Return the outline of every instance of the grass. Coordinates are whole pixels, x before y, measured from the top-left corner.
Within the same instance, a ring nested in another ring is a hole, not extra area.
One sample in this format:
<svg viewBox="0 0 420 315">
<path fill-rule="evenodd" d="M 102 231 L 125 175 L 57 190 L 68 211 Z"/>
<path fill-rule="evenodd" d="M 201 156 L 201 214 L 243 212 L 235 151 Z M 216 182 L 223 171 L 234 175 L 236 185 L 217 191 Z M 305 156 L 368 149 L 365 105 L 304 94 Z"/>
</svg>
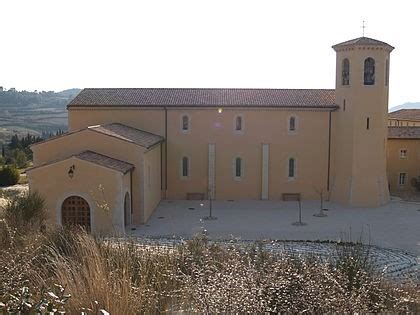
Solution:
<svg viewBox="0 0 420 315">
<path fill-rule="evenodd" d="M 21 314 L 53 312 L 58 311 L 70 314 L 95 314 L 108 312 L 114 314 L 161 313 L 178 312 L 223 313 L 367 313 L 375 312 L 410 313 L 420 313 L 420 284 L 404 285 L 388 281 L 373 271 L 369 250 L 358 243 L 340 243 L 336 245 L 337 255 L 326 260 L 315 256 L 299 256 L 265 251 L 260 243 L 242 246 L 234 242 L 227 244 L 208 241 L 205 236 L 200 235 L 182 244 L 171 247 L 153 246 L 134 239 L 105 239 L 93 236 L 80 229 L 57 229 L 46 232 L 39 228 L 44 224 L 43 200 L 34 193 L 14 198 L 6 207 L 3 215 L 0 219 L 0 313 Z"/>
<path fill-rule="evenodd" d="M 70 314 L 85 311 L 93 315 L 101 308 L 113 314 L 128 314 L 184 311 L 191 312 L 218 313 L 309 312 L 313 313 L 394 312 L 420 312 L 419 287 L 390 283 L 373 273 L 369 265 L 369 253 L 351 245 L 336 247 L 341 254 L 340 259 L 327 262 L 316 259 L 270 253 L 263 250 L 257 243 L 245 248 L 232 244 L 208 243 L 206 238 L 199 236 L 184 244 L 169 248 L 142 245 L 131 239 L 108 240 L 96 238 L 80 230 L 58 230 L 45 234 L 35 233 L 23 236 L 19 242 L 14 241 L 0 258 L 0 302 L 7 303 L 11 294 L 18 295 L 22 287 L 27 287 L 32 293 L 32 300 L 40 300 L 46 291 L 58 284 L 71 296 L 63 307 Z M 6 237 L 1 233 L 4 243 L 16 236 Z"/>
</svg>

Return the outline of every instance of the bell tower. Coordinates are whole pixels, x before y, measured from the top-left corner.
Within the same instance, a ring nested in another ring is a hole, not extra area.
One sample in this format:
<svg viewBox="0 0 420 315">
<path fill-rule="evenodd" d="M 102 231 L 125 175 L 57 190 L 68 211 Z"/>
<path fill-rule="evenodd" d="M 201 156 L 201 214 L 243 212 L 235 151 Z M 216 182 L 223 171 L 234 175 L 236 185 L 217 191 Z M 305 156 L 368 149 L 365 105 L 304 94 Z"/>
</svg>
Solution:
<svg viewBox="0 0 420 315">
<path fill-rule="evenodd" d="M 387 43 L 365 37 L 361 37 L 332 46 L 336 53 L 336 102 L 339 107 L 332 115 L 332 163 L 330 200 L 336 202 L 353 206 L 372 207 L 383 205 L 389 201 L 389 193 L 386 169 L 387 120 L 388 108 L 389 64 L 390 53 L 394 48 Z"/>
</svg>

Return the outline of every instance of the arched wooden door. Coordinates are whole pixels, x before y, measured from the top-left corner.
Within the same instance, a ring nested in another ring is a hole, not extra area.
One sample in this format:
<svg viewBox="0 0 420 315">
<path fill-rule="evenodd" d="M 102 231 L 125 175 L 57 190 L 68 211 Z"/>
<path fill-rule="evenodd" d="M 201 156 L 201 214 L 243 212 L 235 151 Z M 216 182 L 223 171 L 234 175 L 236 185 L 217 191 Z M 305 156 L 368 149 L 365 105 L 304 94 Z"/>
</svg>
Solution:
<svg viewBox="0 0 420 315">
<path fill-rule="evenodd" d="M 70 196 L 63 201 L 62 208 L 62 226 L 80 226 L 84 228 L 88 231 L 90 231 L 91 227 L 90 213 L 90 209 L 89 205 L 86 200 L 81 197 L 77 196 Z"/>
</svg>

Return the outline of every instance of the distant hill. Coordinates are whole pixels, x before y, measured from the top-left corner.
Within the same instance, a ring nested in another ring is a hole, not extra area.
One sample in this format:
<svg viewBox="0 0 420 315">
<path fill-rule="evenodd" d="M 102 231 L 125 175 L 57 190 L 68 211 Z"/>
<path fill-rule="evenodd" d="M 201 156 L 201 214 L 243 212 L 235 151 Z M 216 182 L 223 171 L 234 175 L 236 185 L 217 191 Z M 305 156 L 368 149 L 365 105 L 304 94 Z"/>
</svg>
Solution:
<svg viewBox="0 0 420 315">
<path fill-rule="evenodd" d="M 402 109 L 420 109 L 420 102 L 408 102 L 401 105 L 395 106 L 389 109 L 389 112 L 393 112 Z"/>
<path fill-rule="evenodd" d="M 70 89 L 59 92 L 49 91 L 19 91 L 15 89 L 4 90 L 0 86 L 0 144 L 8 142 L 13 134 L 24 135 L 28 133 L 35 135 L 42 135 L 42 133 L 54 133 L 58 130 L 67 130 L 67 115 L 66 106 L 80 91 L 80 89 Z"/>
</svg>

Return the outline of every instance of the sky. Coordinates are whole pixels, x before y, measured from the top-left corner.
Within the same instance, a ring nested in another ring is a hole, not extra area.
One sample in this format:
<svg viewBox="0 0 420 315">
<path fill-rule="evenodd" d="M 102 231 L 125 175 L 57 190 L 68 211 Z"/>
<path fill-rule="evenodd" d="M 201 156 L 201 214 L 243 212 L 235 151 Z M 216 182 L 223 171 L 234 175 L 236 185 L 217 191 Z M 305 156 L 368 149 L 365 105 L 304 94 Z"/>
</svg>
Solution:
<svg viewBox="0 0 420 315">
<path fill-rule="evenodd" d="M 104 0 L 0 0 L 0 86 L 22 90 L 62 90 L 70 88 L 99 87 L 135 87 L 284 88 L 335 88 L 335 54 L 331 45 L 362 36 L 362 20 L 367 21 L 365 35 L 387 42 L 396 48 L 391 54 L 390 75 L 390 107 L 407 102 L 420 102 L 420 85 L 418 75 L 420 71 L 420 26 L 419 22 L 420 0 L 387 1 L 363 0 L 342 1 L 318 0 L 273 1 L 269 0 L 168 0 L 131 1 L 127 0 L 110 1 Z"/>
</svg>

